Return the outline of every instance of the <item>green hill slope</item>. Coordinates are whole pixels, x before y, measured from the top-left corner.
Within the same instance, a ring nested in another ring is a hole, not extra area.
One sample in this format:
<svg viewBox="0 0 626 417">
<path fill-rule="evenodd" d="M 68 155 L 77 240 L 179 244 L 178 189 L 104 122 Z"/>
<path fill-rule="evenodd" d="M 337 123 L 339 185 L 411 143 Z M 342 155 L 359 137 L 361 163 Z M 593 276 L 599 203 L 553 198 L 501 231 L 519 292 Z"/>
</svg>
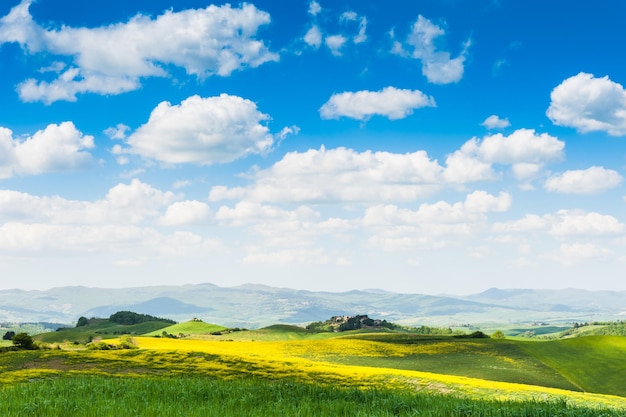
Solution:
<svg viewBox="0 0 626 417">
<path fill-rule="evenodd" d="M 68 342 L 87 343 L 95 338 L 109 339 L 118 337 L 123 334 L 138 335 L 142 335 L 150 332 L 154 332 L 165 327 L 170 326 L 170 324 L 162 321 L 149 321 L 132 325 L 123 325 L 111 322 L 107 319 L 91 319 L 89 325 L 79 327 L 62 329 L 55 332 L 42 333 L 34 337 L 35 340 L 47 343 L 57 343 Z"/>
<path fill-rule="evenodd" d="M 526 343 L 522 345 L 524 350 L 562 375 L 582 390 L 589 392 L 612 394 L 626 397 L 626 337 L 618 336 L 589 336 L 562 340 L 537 343 Z"/>
<path fill-rule="evenodd" d="M 471 377 L 497 381 L 511 382 L 622 396 L 626 397 L 626 337 L 614 336 L 593 336 L 562 340 L 544 341 L 533 341 L 457 338 L 446 336 L 423 336 L 393 333 L 353 334 L 346 337 L 353 339 L 361 339 L 380 343 L 376 350 L 380 355 L 342 354 L 331 354 L 324 356 L 323 360 L 344 364 L 393 368 Z"/>
<path fill-rule="evenodd" d="M 163 332 L 165 332 L 171 335 L 177 335 L 181 334 L 186 335 L 198 335 L 209 334 L 226 330 L 227 328 L 219 325 L 193 320 L 176 324 L 165 327 L 152 332 L 146 333 L 145 336 L 161 336 Z"/>
</svg>

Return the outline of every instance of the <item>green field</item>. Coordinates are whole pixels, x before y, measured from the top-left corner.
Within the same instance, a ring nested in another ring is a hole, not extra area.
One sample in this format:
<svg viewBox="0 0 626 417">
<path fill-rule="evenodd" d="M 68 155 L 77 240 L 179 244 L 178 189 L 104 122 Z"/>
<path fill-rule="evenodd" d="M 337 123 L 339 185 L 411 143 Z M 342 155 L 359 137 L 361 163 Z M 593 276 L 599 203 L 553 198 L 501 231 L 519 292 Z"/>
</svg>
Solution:
<svg viewBox="0 0 626 417">
<path fill-rule="evenodd" d="M 121 326 L 96 320 L 89 326 L 50 333 L 75 338 L 69 343 L 53 341 L 44 349 L 29 351 L 7 351 L 0 354 L 0 412 L 4 415 L 185 415 L 265 415 L 452 416 L 618 416 L 626 414 L 626 388 L 622 378 L 626 373 L 626 336 L 594 336 L 550 341 L 421 335 L 403 332 L 370 329 L 337 333 L 310 331 L 296 326 L 276 325 L 257 330 L 229 332 L 225 327 L 196 321 L 151 328 L 151 322 L 130 326 Z M 137 333 L 143 330 L 146 335 L 132 339 L 138 349 L 91 350 L 75 341 L 77 336 L 86 340 L 100 334 L 113 349 L 119 342 L 114 333 Z M 89 404 L 76 400 L 85 394 Z M 48 333 L 37 336 L 40 341 L 50 337 Z M 273 405 L 263 398 L 278 398 Z"/>
<path fill-rule="evenodd" d="M 146 333 L 145 336 L 160 336 L 164 332 L 171 335 L 194 335 L 209 334 L 226 330 L 228 329 L 225 327 L 200 321 L 192 321 L 194 320 L 181 323 L 179 323 L 170 326 L 159 328 L 158 330 Z"/>
<path fill-rule="evenodd" d="M 601 417 L 618 416 L 617 412 L 568 405 L 565 401 L 516 401 L 470 400 L 448 395 L 420 393 L 383 389 L 366 390 L 300 383 L 293 381 L 265 381 L 253 379 L 222 381 L 202 377 L 156 378 L 71 377 L 28 383 L 0 389 L 0 416 L 29 416 L 38 415 L 50 417 L 80 416 L 91 417 L 144 416 L 193 417 L 197 416 L 234 417 L 273 417 L 296 416 L 305 417 L 328 416 L 338 417 L 367 416 L 375 417 L 400 416 L 442 417 L 484 416 L 533 417 L 547 416 L 556 417 Z"/>
<path fill-rule="evenodd" d="M 613 394 L 626 397 L 626 337 L 620 336 L 588 336 L 570 339 L 554 341 L 547 343 L 530 343 L 522 344 L 523 349 L 555 370 L 569 380 L 581 390 L 592 392 L 600 392 Z"/>
</svg>

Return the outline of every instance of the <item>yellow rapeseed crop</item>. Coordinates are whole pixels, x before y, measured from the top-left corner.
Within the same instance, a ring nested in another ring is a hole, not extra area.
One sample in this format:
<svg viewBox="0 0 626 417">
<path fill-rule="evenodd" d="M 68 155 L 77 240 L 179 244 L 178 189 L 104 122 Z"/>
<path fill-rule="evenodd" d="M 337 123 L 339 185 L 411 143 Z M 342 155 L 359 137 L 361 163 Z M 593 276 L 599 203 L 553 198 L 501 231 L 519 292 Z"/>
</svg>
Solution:
<svg viewBox="0 0 626 417">
<path fill-rule="evenodd" d="M 185 340 L 149 338 L 135 338 L 140 348 L 155 352 L 168 352 L 165 356 L 175 361 L 175 356 L 196 352 L 215 356 L 218 360 L 210 361 L 199 359 L 197 365 L 222 376 L 234 375 L 239 371 L 269 378 L 296 378 L 305 382 L 328 383 L 364 387 L 378 387 L 450 392 L 476 398 L 531 400 L 562 399 L 578 405 L 597 405 L 626 408 L 626 399 L 617 396 L 583 393 L 531 385 L 491 381 L 474 378 L 438 374 L 426 372 L 362 366 L 343 365 L 322 361 L 326 357 L 335 355 L 382 356 L 401 356 L 419 353 L 428 355 L 429 349 L 458 349 L 458 345 L 441 343 L 436 345 L 394 345 L 370 341 L 338 338 L 324 341 L 240 342 Z"/>
</svg>

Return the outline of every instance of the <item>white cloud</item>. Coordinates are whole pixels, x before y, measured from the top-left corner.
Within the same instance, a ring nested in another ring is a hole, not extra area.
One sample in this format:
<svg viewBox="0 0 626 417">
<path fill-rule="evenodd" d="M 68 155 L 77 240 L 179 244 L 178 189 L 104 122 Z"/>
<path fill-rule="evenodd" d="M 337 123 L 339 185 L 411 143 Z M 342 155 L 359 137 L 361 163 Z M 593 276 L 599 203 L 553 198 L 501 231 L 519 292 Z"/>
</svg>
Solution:
<svg viewBox="0 0 626 417">
<path fill-rule="evenodd" d="M 203 203 L 191 201 L 173 202 L 179 197 L 168 191 L 161 191 L 136 179 L 127 184 L 118 184 L 110 189 L 103 199 L 92 201 L 69 200 L 58 196 L 38 196 L 10 190 L 0 190 L 0 250 L 19 253 L 41 253 L 47 256 L 51 254 L 102 253 L 122 255 L 126 257 L 130 254 L 150 257 L 159 255 L 186 256 L 213 250 L 219 246 L 217 240 L 192 233 L 176 231 L 167 235 L 150 226 L 158 224 L 178 225 L 203 221 L 209 206 Z"/>
<path fill-rule="evenodd" d="M 360 16 L 354 11 L 345 11 L 337 17 L 332 15 L 332 11 L 326 11 L 323 19 L 316 18 L 323 11 L 318 2 L 311 2 L 309 8 L 309 14 L 315 17 L 310 25 L 303 38 L 304 43 L 317 50 L 322 44 L 326 46 L 334 56 L 341 56 L 347 43 L 351 40 L 353 44 L 359 44 L 364 43 L 367 39 L 367 18 L 364 16 Z M 330 36 L 327 24 L 335 19 L 342 26 L 337 34 L 338 28 L 333 28 L 334 33 Z M 324 23 L 324 27 L 320 26 L 320 22 Z"/>
<path fill-rule="evenodd" d="M 339 118 L 343 116 L 353 118 L 359 120 L 366 120 L 373 115 L 379 115 L 384 116 L 392 120 L 396 119 L 400 119 L 412 114 L 413 110 L 422 107 L 436 107 L 434 97 L 426 95 L 418 90 L 398 89 L 394 87 L 387 87 L 379 91 L 370 91 L 346 92 L 332 95 L 330 99 L 320 108 L 320 114 L 322 118 L 327 119 Z"/>
<path fill-rule="evenodd" d="M 229 162 L 247 155 L 267 152 L 273 144 L 273 138 L 264 124 L 270 117 L 258 111 L 255 103 L 240 97 L 223 94 L 216 97 L 202 98 L 198 96 L 189 97 L 178 105 L 172 105 L 168 102 L 161 102 L 152 112 L 148 121 L 129 136 L 127 140 L 130 149 L 125 150 L 118 148 L 113 151 L 138 154 L 145 158 L 173 164 L 184 163 L 193 163 L 202 165 Z"/>
<path fill-rule="evenodd" d="M 220 207 L 215 216 L 218 221 L 227 222 L 232 225 L 239 226 L 256 223 L 262 223 L 275 221 L 288 222 L 294 221 L 298 222 L 309 221 L 317 221 L 320 214 L 307 207 L 303 206 L 293 211 L 284 210 L 280 208 L 247 201 L 241 201 L 233 208 L 225 206 Z"/>
<path fill-rule="evenodd" d="M 93 202 L 86 201 L 68 200 L 58 196 L 42 197 L 20 192 L 8 190 L 0 190 L 0 220 L 9 221 L 24 221 L 66 225 L 98 224 L 102 223 L 117 224 L 139 223 L 147 218 L 158 216 L 160 208 L 168 205 L 173 202 L 176 197 L 173 193 L 160 191 L 134 178 L 129 184 L 118 184 L 110 189 L 104 199 Z"/>
<path fill-rule="evenodd" d="M 537 134 L 531 129 L 518 129 L 509 136 L 505 136 L 500 133 L 484 137 L 481 143 L 476 142 L 475 152 L 484 160 L 489 162 L 502 164 L 529 163 L 536 163 L 541 164 L 560 160 L 563 156 L 564 143 L 556 138 L 545 133 Z"/>
<path fill-rule="evenodd" d="M 594 212 L 585 212 L 573 210 L 561 210 L 554 216 L 549 218 L 551 225 L 550 233 L 556 236 L 611 236 L 620 235 L 626 232 L 626 226 L 615 217 Z"/>
<path fill-rule="evenodd" d="M 317 25 L 313 25 L 306 33 L 304 37 L 304 40 L 306 44 L 317 49 L 321 46 L 323 37 L 319 27 Z"/>
<path fill-rule="evenodd" d="M 443 201 L 421 204 L 416 211 L 401 208 L 394 205 L 379 205 L 367 208 L 363 220 L 364 224 L 370 226 L 386 226 L 402 224 L 413 225 L 456 223 L 466 223 L 484 219 L 483 214 L 490 212 L 501 212 L 506 211 L 510 208 L 512 200 L 508 193 L 501 193 L 497 196 L 479 190 L 468 194 L 465 201 L 453 204 Z"/>
<path fill-rule="evenodd" d="M 330 262 L 330 258 L 324 253 L 324 250 L 319 248 L 315 249 L 304 248 L 290 249 L 286 249 L 275 251 L 269 251 L 265 248 L 256 248 L 244 257 L 244 262 L 248 264 L 275 265 L 280 266 L 295 265 L 307 265 L 326 264 Z"/>
<path fill-rule="evenodd" d="M 405 47 L 399 42 L 395 42 L 392 53 L 421 60 L 422 64 L 422 74 L 427 78 L 429 82 L 437 84 L 445 84 L 457 82 L 462 78 L 464 71 L 464 65 L 470 44 L 469 40 L 465 43 L 461 52 L 456 58 L 452 58 L 449 52 L 437 50 L 434 40 L 445 35 L 445 31 L 440 27 L 434 24 L 429 20 L 420 15 L 412 27 L 411 32 L 407 39 L 406 43 L 413 51 L 406 51 Z"/>
<path fill-rule="evenodd" d="M 7 178 L 17 174 L 24 174 L 29 175 L 78 169 L 84 168 L 93 162 L 93 158 L 87 150 L 94 147 L 93 137 L 82 133 L 77 129 L 72 122 L 64 122 L 60 124 L 50 124 L 43 130 L 37 131 L 34 135 L 23 138 L 14 138 L 11 130 L 0 127 L 0 178 Z"/>
<path fill-rule="evenodd" d="M 366 31 L 367 29 L 367 21 L 366 17 L 361 17 L 359 23 L 359 30 L 357 34 L 353 38 L 353 42 L 356 44 L 362 43 L 366 41 L 367 39 Z"/>
<path fill-rule="evenodd" d="M 470 141 L 463 145 L 461 149 L 454 152 L 446 157 L 446 167 L 443 173 L 446 182 L 463 184 L 469 182 L 486 181 L 495 180 L 497 176 L 492 167 L 491 162 L 486 162 L 481 160 L 474 154 L 473 150 L 475 143 Z"/>
<path fill-rule="evenodd" d="M 201 253 L 218 248 L 220 243 L 212 239 L 206 239 L 198 235 L 187 232 L 176 232 L 169 235 L 161 233 L 154 229 L 128 225 L 56 225 L 36 223 L 31 224 L 14 222 L 0 225 L 0 249 L 7 252 L 28 253 L 42 252 L 55 254 L 62 253 L 100 253 L 104 252 L 123 255 L 127 255 L 130 250 L 154 256 L 164 255 L 173 256 L 187 256 Z"/>
<path fill-rule="evenodd" d="M 322 10 L 321 6 L 320 5 L 317 1 L 313 0 L 309 3 L 309 6 L 308 13 L 314 16 L 318 15 Z"/>
<path fill-rule="evenodd" d="M 549 222 L 546 217 L 539 216 L 534 214 L 526 214 L 522 219 L 512 221 L 495 223 L 492 229 L 497 233 L 521 233 L 545 230 Z"/>
<path fill-rule="evenodd" d="M 210 207 L 205 203 L 193 200 L 187 200 L 185 201 L 176 202 L 167 207 L 165 214 L 160 219 L 159 223 L 165 225 L 172 226 L 196 224 L 204 224 L 208 222 L 212 213 Z"/>
<path fill-rule="evenodd" d="M 112 139 L 117 140 L 121 140 L 126 138 L 127 134 L 127 133 L 130 129 L 130 127 L 124 124 L 120 123 L 113 127 L 110 127 L 104 130 L 104 133 Z"/>
<path fill-rule="evenodd" d="M 563 156 L 564 143 L 556 138 L 547 134 L 537 134 L 531 129 L 518 129 L 509 136 L 505 136 L 500 133 L 486 136 L 481 140 L 474 138 L 464 144 L 461 149 L 447 157 L 446 177 L 450 182 L 463 182 L 494 179 L 494 174 L 491 168 L 491 164 L 511 164 L 514 174 L 520 179 L 525 179 L 527 175 L 532 175 L 537 173 L 541 167 L 548 163 L 560 160 Z"/>
<path fill-rule="evenodd" d="M 210 201 L 229 200 L 247 200 L 257 202 L 306 202 L 310 203 L 351 202 L 365 203 L 377 202 L 411 201 L 427 197 L 447 186 L 497 179 L 499 175 L 494 168 L 494 164 L 511 165 L 513 172 L 519 177 L 537 174 L 546 163 L 561 159 L 564 143 L 546 134 L 537 134 L 532 130 L 521 129 L 508 136 L 499 134 L 486 137 L 482 140 L 474 138 L 467 142 L 459 150 L 447 156 L 445 167 L 430 158 L 424 150 L 406 154 L 397 154 L 386 152 L 358 152 L 351 149 L 341 148 L 328 150 L 323 146 L 318 150 L 311 149 L 305 152 L 290 152 L 269 168 L 255 171 L 249 176 L 253 184 L 238 187 L 214 186 L 209 193 Z"/>
<path fill-rule="evenodd" d="M 487 128 L 488 129 L 503 129 L 507 127 L 512 126 L 507 118 L 503 119 L 500 118 L 496 115 L 491 115 L 485 119 L 481 125 Z"/>
<path fill-rule="evenodd" d="M 166 65 L 174 65 L 184 68 L 187 73 L 203 78 L 214 75 L 227 76 L 234 71 L 249 67 L 256 67 L 266 62 L 278 60 L 278 56 L 268 50 L 262 41 L 254 39 L 259 27 L 270 22 L 270 15 L 259 10 L 253 4 L 245 4 L 238 8 L 211 5 L 204 9 L 184 10 L 179 12 L 167 11 L 154 19 L 143 15 L 137 15 L 127 22 L 96 28 L 75 28 L 64 26 L 58 29 L 48 29 L 34 22 L 28 10 L 32 0 L 24 0 L 0 20 L 0 43 L 17 42 L 30 53 L 44 53 L 52 57 L 69 56 L 73 58 L 73 65 L 59 70 L 59 76 L 51 82 L 29 78 L 17 87 L 22 100 L 50 103 L 59 100 L 76 100 L 76 94 L 89 92 L 101 94 L 117 94 L 140 88 L 141 77 L 167 76 Z"/>
<path fill-rule="evenodd" d="M 571 265 L 579 263 L 585 260 L 602 259 L 606 259 L 611 257 L 614 253 L 610 249 L 589 243 L 574 243 L 570 244 L 562 243 L 559 248 L 559 252 L 556 259 L 567 265 Z"/>
<path fill-rule="evenodd" d="M 336 56 L 340 56 L 342 54 L 341 50 L 347 41 L 348 40 L 344 35 L 339 34 L 335 35 L 327 36 L 324 41 L 325 45 L 330 49 L 332 54 Z"/>
<path fill-rule="evenodd" d="M 278 132 L 277 136 L 280 140 L 284 140 L 287 137 L 291 135 L 295 135 L 299 134 L 300 130 L 299 126 L 294 125 L 293 126 L 289 126 L 283 127 L 279 133 Z"/>
<path fill-rule="evenodd" d="M 492 195 L 484 191 L 478 190 L 468 195 L 464 204 L 464 208 L 469 212 L 475 213 L 498 212 L 504 212 L 509 210 L 512 203 L 512 199 L 511 195 L 505 192 L 502 192 L 497 196 Z"/>
<path fill-rule="evenodd" d="M 544 232 L 559 238 L 576 237 L 612 237 L 621 235 L 626 233 L 626 225 L 611 215 L 606 215 L 595 212 L 587 212 L 579 210 L 560 210 L 553 214 L 548 214 L 541 216 L 533 214 L 527 214 L 522 219 L 494 224 L 493 230 L 497 233 L 515 233 Z"/>
<path fill-rule="evenodd" d="M 381 205 L 370 207 L 366 210 L 363 220 L 363 225 L 370 229 L 373 233 L 369 240 L 370 245 L 382 248 L 387 251 L 402 251 L 420 249 L 435 249 L 450 245 L 457 245 L 464 239 L 472 236 L 475 238 L 487 230 L 487 218 L 486 213 L 507 211 L 511 205 L 511 196 L 507 193 L 500 193 L 497 197 L 482 191 L 476 191 L 467 195 L 465 201 L 451 204 L 445 201 L 439 201 L 435 203 L 422 203 L 417 210 L 404 209 L 394 205 Z"/>
<path fill-rule="evenodd" d="M 566 171 L 560 174 L 554 175 L 547 179 L 544 186 L 546 190 L 554 192 L 573 194 L 590 194 L 599 193 L 618 186 L 623 181 L 623 177 L 616 171 L 597 166 L 594 166 L 583 170 L 572 170 Z"/>
<path fill-rule="evenodd" d="M 359 21 L 359 30 L 357 34 L 353 38 L 353 43 L 358 44 L 367 41 L 366 29 L 367 31 L 367 18 L 363 16 L 361 18 L 355 11 L 347 11 L 342 13 L 340 17 L 340 21 L 348 22 Z"/>
<path fill-rule="evenodd" d="M 551 103 L 546 113 L 555 125 L 572 127 L 583 133 L 594 131 L 604 131 L 611 135 L 618 136 L 626 135 L 626 92 L 621 84 L 612 81 L 606 76 L 598 79 L 591 74 L 582 72 L 565 80 L 551 92 Z"/>
<path fill-rule="evenodd" d="M 212 188 L 209 198 L 214 201 L 226 199 L 244 199 L 257 202 L 267 201 L 276 202 L 310 202 L 315 203 L 344 201 L 357 202 L 410 201 L 430 195 L 441 187 L 441 176 L 442 168 L 423 151 L 406 154 L 367 151 L 360 153 L 350 149 L 342 148 L 327 150 L 323 147 L 318 150 L 309 150 L 305 152 L 290 152 L 268 169 L 257 171 L 254 175 L 254 183 L 249 187 L 241 187 L 229 188 L 221 186 Z"/>
</svg>

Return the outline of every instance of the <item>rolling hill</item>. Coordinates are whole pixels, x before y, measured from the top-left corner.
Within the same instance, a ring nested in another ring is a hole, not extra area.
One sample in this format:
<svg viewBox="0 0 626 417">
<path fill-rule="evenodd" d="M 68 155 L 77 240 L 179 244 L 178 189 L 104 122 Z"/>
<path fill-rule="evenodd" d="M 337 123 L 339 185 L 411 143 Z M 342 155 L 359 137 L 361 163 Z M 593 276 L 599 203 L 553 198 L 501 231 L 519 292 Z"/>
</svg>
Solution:
<svg viewBox="0 0 626 417">
<path fill-rule="evenodd" d="M 129 310 L 168 318 L 182 322 L 196 317 L 206 322 L 217 323 L 230 327 L 257 328 L 274 324 L 301 324 L 321 320 L 334 315 L 367 314 L 401 324 L 447 326 L 470 323 L 520 323 L 536 321 L 551 322 L 602 320 L 620 320 L 626 313 L 626 292 L 598 292 L 579 290 L 507 290 L 493 289 L 467 297 L 396 293 L 378 290 L 353 291 L 340 293 L 307 291 L 256 285 L 246 285 L 234 287 L 220 287 L 208 284 L 142 287 L 117 289 L 78 287 L 63 287 L 40 291 L 0 290 L 0 322 L 46 322 L 75 323 L 78 317 L 103 317 L 120 310 Z"/>
</svg>

